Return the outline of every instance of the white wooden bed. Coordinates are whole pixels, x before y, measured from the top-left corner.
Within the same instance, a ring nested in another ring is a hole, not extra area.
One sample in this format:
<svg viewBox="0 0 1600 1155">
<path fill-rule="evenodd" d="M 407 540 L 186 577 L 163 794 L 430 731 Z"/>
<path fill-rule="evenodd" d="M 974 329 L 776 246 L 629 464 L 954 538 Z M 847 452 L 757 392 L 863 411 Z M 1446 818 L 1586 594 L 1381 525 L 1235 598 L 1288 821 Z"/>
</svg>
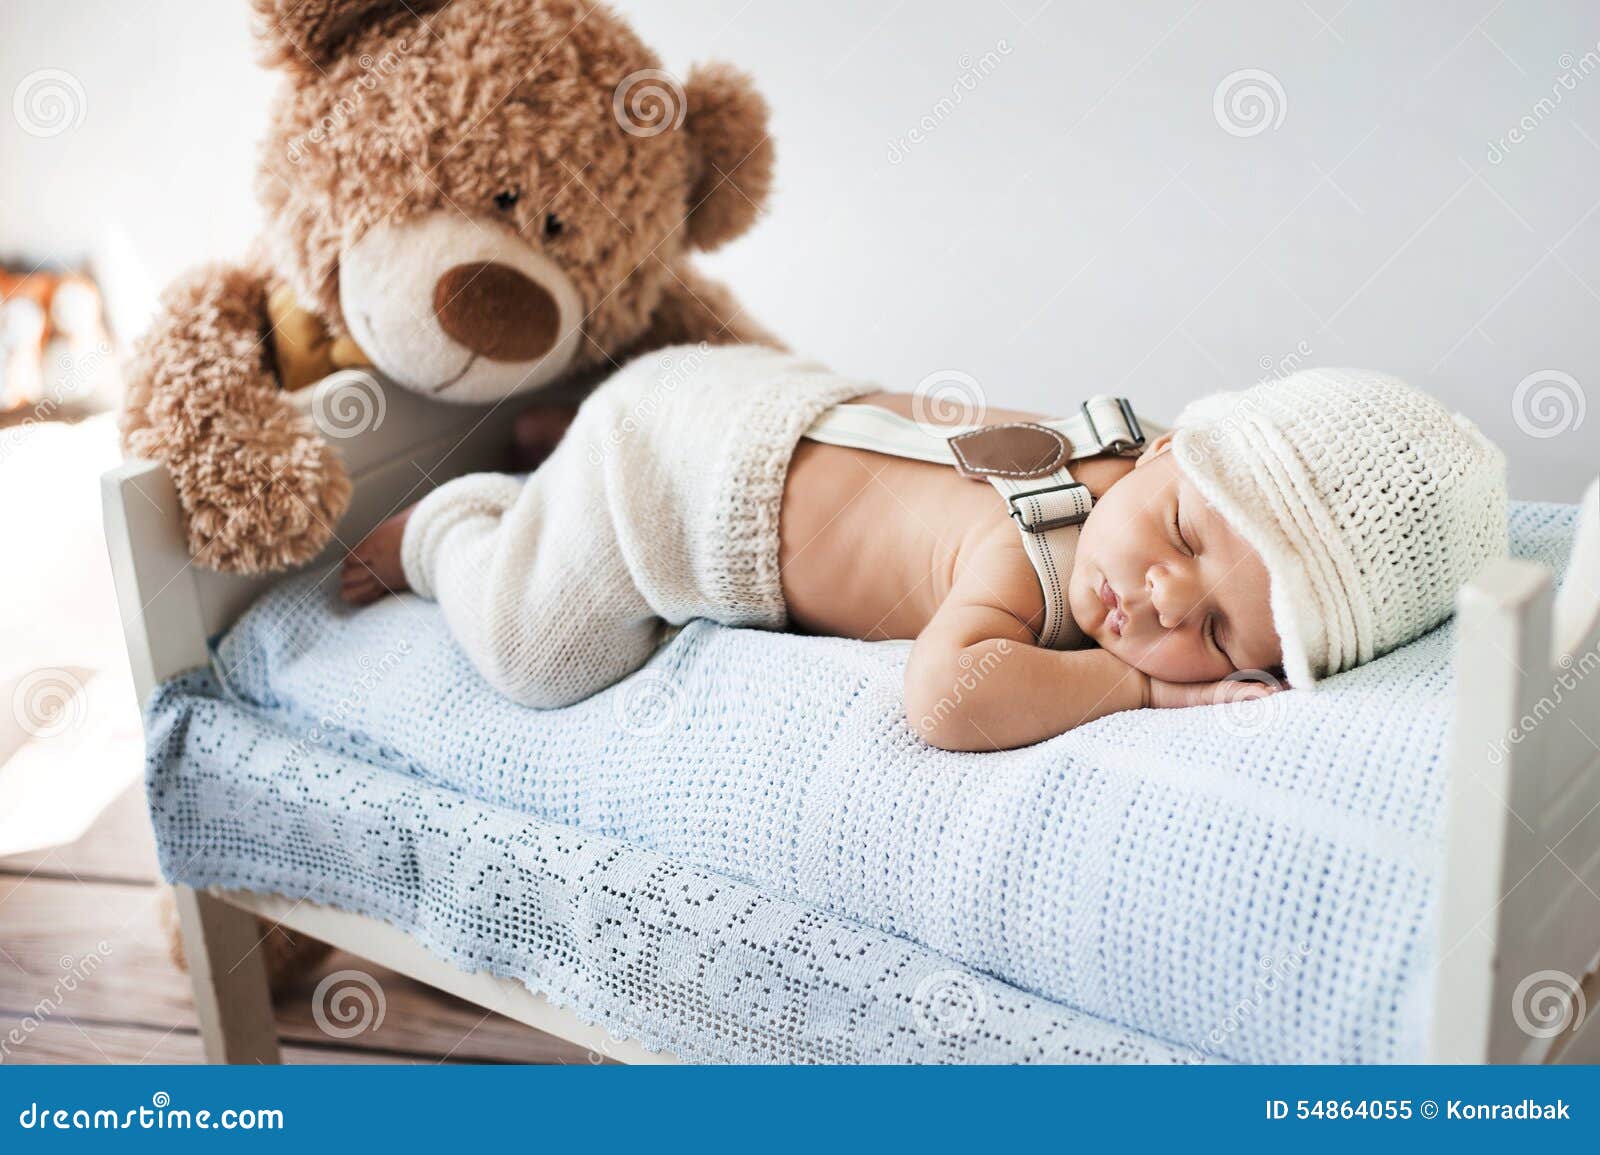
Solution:
<svg viewBox="0 0 1600 1155">
<path fill-rule="evenodd" d="M 1600 1061 L 1600 758 L 1600 486 L 1600 479 L 1584 493 L 1579 546 L 1558 605 L 1547 569 L 1510 559 L 1488 567 L 1460 596 L 1459 689 L 1450 787 L 1447 859 L 1441 906 L 1437 1015 L 1429 1052 L 1436 1062 Z M 459 971 L 382 921 L 279 896 L 179 888 L 178 905 L 207 1058 L 215 1062 L 277 1062 L 279 1053 L 259 946 L 258 916 L 324 941 L 613 1059 L 632 1062 L 673 1061 L 630 1042 L 619 1042 L 513 981 Z M 103 476 L 106 534 L 135 682 L 143 700 L 160 681 L 208 662 L 207 640 L 223 631 L 276 577 L 227 577 L 190 564 L 171 479 L 157 463 L 133 461 Z M 513 410 L 443 406 L 361 375 L 344 375 L 297 396 L 340 447 L 355 485 L 355 496 L 329 552 L 341 552 L 386 516 L 457 474 L 500 466 Z M 338 435 L 339 414 L 355 414 L 358 433 Z"/>
</svg>

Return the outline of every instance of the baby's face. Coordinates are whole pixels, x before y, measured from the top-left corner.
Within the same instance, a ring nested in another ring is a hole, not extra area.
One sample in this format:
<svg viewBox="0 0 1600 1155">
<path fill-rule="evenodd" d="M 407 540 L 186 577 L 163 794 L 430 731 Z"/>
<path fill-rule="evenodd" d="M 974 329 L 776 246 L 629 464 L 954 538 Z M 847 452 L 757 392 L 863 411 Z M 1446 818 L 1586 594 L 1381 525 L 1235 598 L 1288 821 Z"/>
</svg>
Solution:
<svg viewBox="0 0 1600 1155">
<path fill-rule="evenodd" d="M 1080 627 L 1100 646 L 1153 678 L 1173 682 L 1217 681 L 1238 670 L 1269 669 L 1282 663 L 1282 649 L 1271 619 L 1268 572 L 1259 555 L 1211 507 L 1182 473 L 1168 448 L 1169 434 L 1153 443 L 1132 471 L 1100 497 L 1083 527 L 1068 591 L 1069 608 Z"/>
</svg>

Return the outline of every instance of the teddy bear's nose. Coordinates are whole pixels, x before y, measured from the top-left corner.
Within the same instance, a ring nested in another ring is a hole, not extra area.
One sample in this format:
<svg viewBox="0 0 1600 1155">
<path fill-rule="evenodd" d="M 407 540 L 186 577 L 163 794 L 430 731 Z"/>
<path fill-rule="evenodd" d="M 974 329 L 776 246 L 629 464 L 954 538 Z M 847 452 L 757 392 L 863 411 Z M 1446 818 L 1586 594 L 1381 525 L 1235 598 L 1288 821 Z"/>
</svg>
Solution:
<svg viewBox="0 0 1600 1155">
<path fill-rule="evenodd" d="M 560 319 L 556 300 L 544 287 L 515 269 L 496 262 L 472 262 L 451 267 L 437 281 L 433 297 L 434 314 L 449 337 L 491 361 L 532 362 L 547 353 L 557 341 Z"/>
</svg>

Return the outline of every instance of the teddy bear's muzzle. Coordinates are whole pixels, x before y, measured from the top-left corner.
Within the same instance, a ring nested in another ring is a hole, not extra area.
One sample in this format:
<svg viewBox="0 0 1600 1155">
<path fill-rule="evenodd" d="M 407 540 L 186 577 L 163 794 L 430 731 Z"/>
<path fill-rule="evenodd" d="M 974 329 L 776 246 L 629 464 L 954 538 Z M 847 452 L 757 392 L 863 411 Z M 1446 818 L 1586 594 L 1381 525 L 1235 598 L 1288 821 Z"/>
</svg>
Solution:
<svg viewBox="0 0 1600 1155">
<path fill-rule="evenodd" d="M 442 329 L 452 339 L 481 356 L 499 362 L 531 362 L 545 355 L 554 346 L 559 332 L 560 312 L 554 297 L 539 284 L 513 268 L 500 263 L 480 261 L 457 265 L 445 271 L 434 288 L 434 312 Z"/>
<path fill-rule="evenodd" d="M 340 304 L 352 338 L 379 371 L 403 387 L 448 403 L 486 403 L 542 387 L 560 377 L 578 356 L 586 310 L 573 280 L 554 259 L 502 221 L 470 218 L 448 209 L 376 225 L 340 254 Z"/>
</svg>

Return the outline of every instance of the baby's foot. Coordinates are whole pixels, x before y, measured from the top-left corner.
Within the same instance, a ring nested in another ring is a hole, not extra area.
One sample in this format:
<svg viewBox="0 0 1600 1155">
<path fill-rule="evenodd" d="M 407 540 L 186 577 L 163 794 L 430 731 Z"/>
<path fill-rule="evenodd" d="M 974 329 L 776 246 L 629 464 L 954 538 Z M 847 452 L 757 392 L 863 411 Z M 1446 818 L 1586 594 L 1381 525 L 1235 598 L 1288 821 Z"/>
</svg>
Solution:
<svg viewBox="0 0 1600 1155">
<path fill-rule="evenodd" d="M 342 565 L 340 597 L 347 603 L 358 606 L 373 603 L 389 593 L 403 592 L 409 588 L 401 565 L 401 547 L 405 525 L 415 507 L 411 506 L 391 517 L 370 532 L 349 554 Z"/>
</svg>

